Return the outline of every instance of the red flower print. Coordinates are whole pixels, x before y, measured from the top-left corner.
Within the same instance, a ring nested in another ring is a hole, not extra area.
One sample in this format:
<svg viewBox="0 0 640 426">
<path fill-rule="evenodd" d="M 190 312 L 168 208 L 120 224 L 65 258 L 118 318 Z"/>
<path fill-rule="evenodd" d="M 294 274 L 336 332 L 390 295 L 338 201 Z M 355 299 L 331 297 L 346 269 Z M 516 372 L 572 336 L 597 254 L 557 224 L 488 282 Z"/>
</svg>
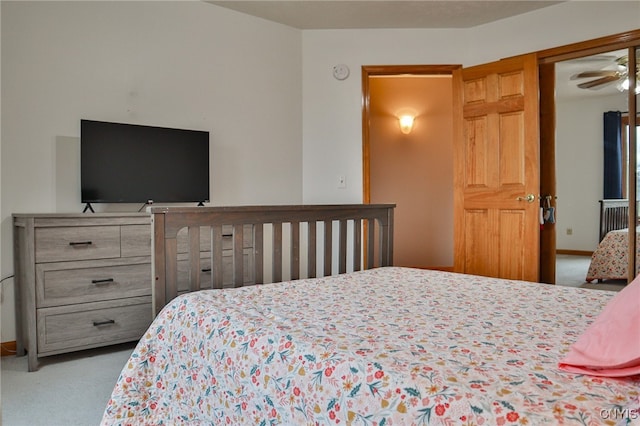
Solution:
<svg viewBox="0 0 640 426">
<path fill-rule="evenodd" d="M 295 396 L 299 396 L 301 393 L 300 389 L 298 387 L 294 387 L 293 392 Z"/>
<path fill-rule="evenodd" d="M 324 372 L 324 373 L 326 377 L 330 377 L 331 376 L 333 372 L 333 368 L 331 367 L 327 367 Z"/>
<path fill-rule="evenodd" d="M 276 408 L 272 408 L 271 413 L 271 417 L 276 417 L 277 413 L 275 409 Z"/>
<path fill-rule="evenodd" d="M 379 379 L 383 377 L 384 376 L 384 372 L 382 371 L 378 371 L 373 375 L 378 379 Z"/>
<path fill-rule="evenodd" d="M 446 410 L 445 406 L 443 404 L 439 404 L 435 406 L 435 411 L 436 415 L 440 416 L 444 415 L 444 414 Z"/>
<path fill-rule="evenodd" d="M 575 405 L 569 404 L 565 404 L 565 408 L 568 410 L 575 410 L 577 407 Z"/>
<path fill-rule="evenodd" d="M 157 406 L 158 405 L 154 402 L 150 404 L 150 408 L 154 410 L 155 410 Z"/>
<path fill-rule="evenodd" d="M 156 358 L 155 356 L 150 356 L 149 359 L 150 362 L 153 363 L 155 362 Z"/>
<path fill-rule="evenodd" d="M 519 418 L 519 414 L 515 412 L 508 412 L 506 416 L 507 420 L 511 422 L 516 422 Z"/>
<path fill-rule="evenodd" d="M 329 417 L 331 420 L 335 420 L 336 416 L 335 412 L 334 411 L 330 411 L 329 413 Z"/>
<path fill-rule="evenodd" d="M 287 341 L 284 346 L 286 347 L 284 348 L 290 348 L 292 344 L 292 342 L 291 341 Z"/>
</svg>

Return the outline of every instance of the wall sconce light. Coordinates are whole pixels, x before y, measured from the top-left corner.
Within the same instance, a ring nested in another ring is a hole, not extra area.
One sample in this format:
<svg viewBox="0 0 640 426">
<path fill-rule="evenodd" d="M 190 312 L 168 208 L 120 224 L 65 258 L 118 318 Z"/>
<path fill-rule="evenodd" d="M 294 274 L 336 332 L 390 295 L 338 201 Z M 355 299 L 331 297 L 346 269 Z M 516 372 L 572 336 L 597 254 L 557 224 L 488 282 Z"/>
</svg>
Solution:
<svg viewBox="0 0 640 426">
<path fill-rule="evenodd" d="M 399 117 L 399 123 L 400 129 L 403 134 L 407 134 L 411 133 L 414 122 L 414 116 L 410 115 L 403 115 Z"/>
</svg>

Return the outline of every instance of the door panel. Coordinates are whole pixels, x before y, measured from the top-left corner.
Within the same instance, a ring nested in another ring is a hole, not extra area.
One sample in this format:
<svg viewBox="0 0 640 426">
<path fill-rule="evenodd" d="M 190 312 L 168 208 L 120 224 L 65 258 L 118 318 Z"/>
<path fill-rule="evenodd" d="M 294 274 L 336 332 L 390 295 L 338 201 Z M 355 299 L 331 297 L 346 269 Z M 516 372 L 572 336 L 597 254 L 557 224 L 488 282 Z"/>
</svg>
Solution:
<svg viewBox="0 0 640 426">
<path fill-rule="evenodd" d="M 458 272 L 514 279 L 537 281 L 539 268 L 539 164 L 538 85 L 537 62 L 535 55 L 531 54 L 455 71 L 454 76 L 454 199 L 454 269 Z M 530 203 L 525 197 L 532 193 L 535 197 Z"/>
</svg>

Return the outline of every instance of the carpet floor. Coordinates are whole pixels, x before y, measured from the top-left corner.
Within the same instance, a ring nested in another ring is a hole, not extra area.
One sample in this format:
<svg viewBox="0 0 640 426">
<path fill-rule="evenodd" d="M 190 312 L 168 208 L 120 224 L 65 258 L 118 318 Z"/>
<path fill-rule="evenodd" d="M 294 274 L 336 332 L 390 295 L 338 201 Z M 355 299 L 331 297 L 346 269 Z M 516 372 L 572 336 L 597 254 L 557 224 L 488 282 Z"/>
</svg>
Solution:
<svg viewBox="0 0 640 426">
<path fill-rule="evenodd" d="M 1 397 L 2 411 L 1 426 L 96 426 L 100 424 L 103 412 L 121 370 L 136 345 L 131 343 L 103 348 L 56 356 L 41 358 L 39 369 L 33 372 L 27 372 L 27 357 L 4 356 L 1 360 Z"/>
</svg>

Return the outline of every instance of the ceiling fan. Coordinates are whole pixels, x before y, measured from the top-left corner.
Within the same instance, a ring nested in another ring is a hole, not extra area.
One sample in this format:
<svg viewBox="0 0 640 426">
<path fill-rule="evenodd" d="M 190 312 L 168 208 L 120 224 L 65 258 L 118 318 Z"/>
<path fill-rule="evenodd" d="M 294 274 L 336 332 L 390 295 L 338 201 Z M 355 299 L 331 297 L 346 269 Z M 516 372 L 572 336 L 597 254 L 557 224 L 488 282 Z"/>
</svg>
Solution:
<svg viewBox="0 0 640 426">
<path fill-rule="evenodd" d="M 589 79 L 589 80 L 578 84 L 577 87 L 584 89 L 588 89 L 597 90 L 615 82 L 618 82 L 618 90 L 623 91 L 629 89 L 629 71 L 628 56 L 624 55 L 616 58 L 613 65 L 600 70 L 585 71 L 571 76 L 571 80 L 584 79 Z M 640 59 L 638 59 L 636 65 L 636 82 L 640 81 Z M 640 91 L 637 86 L 636 93 L 640 93 Z"/>
</svg>

